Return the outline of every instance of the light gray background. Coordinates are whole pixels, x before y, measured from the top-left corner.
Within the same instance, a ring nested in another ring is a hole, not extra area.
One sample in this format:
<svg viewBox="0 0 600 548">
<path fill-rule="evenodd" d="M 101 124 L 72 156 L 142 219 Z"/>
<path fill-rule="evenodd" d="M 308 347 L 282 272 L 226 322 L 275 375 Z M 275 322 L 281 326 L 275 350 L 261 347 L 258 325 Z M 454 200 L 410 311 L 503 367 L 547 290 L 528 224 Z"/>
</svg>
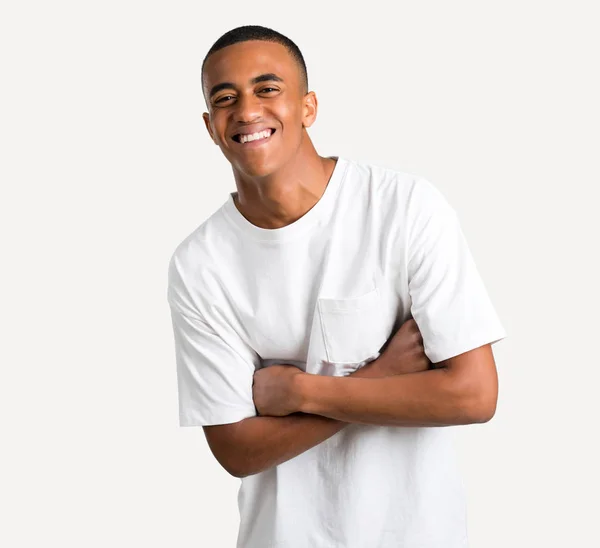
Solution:
<svg viewBox="0 0 600 548">
<path fill-rule="evenodd" d="M 288 34 L 302 49 L 321 110 L 310 133 L 320 153 L 371 162 L 423 175 L 435 183 L 458 211 L 464 232 L 509 337 L 494 347 L 500 375 L 500 400 L 495 418 L 488 424 L 455 428 L 469 499 L 469 529 L 472 548 L 600 546 L 598 523 L 598 299 L 599 69 L 597 2 L 472 1 L 368 2 L 350 9 L 348 2 L 120 2 L 3 2 L 0 11 L 0 146 L 2 281 L 0 285 L 2 325 L 0 396 L 2 547 L 234 547 L 238 524 L 236 496 L 239 480 L 229 476 L 209 453 L 201 428 L 178 428 L 174 351 L 166 292 L 167 262 L 176 245 L 223 203 L 234 185 L 230 167 L 205 131 L 199 69 L 205 52 L 222 33 L 240 24 L 262 24 Z"/>
</svg>

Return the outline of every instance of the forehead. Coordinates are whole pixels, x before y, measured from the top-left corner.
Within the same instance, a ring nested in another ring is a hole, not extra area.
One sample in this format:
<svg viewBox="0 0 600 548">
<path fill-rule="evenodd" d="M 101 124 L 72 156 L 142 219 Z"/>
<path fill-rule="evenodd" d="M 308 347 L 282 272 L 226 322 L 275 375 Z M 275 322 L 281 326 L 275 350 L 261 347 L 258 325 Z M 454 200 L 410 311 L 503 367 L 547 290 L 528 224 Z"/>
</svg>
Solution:
<svg viewBox="0 0 600 548">
<path fill-rule="evenodd" d="M 299 82 L 299 69 L 296 62 L 287 49 L 281 44 L 272 42 L 252 40 L 238 43 L 228 46 L 212 54 L 206 61 L 204 72 L 204 87 L 208 90 L 212 86 L 221 82 L 229 82 L 239 85 L 246 85 L 253 77 L 267 73 L 274 73 L 281 77 L 288 84 Z"/>
</svg>

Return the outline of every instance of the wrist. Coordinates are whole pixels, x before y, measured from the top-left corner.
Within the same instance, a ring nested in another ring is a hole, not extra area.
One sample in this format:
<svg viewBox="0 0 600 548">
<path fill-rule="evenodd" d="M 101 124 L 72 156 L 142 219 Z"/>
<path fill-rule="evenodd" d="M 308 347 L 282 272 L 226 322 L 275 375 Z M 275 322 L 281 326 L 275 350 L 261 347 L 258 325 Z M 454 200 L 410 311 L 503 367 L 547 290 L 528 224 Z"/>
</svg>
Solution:
<svg viewBox="0 0 600 548">
<path fill-rule="evenodd" d="M 348 375 L 349 376 L 363 378 L 376 378 L 386 376 L 384 364 L 381 357 L 377 359 L 372 361 Z"/>
<path fill-rule="evenodd" d="M 313 376 L 312 374 L 304 372 L 293 376 L 293 391 L 295 398 L 295 407 L 297 412 L 307 413 L 307 409 L 309 401 L 309 378 Z"/>
<path fill-rule="evenodd" d="M 299 412 L 310 414 L 319 414 L 318 410 L 320 405 L 320 397 L 333 389 L 330 382 L 335 379 L 333 377 L 315 374 L 306 373 L 296 376 L 295 392 L 297 397 L 297 402 L 296 406 Z"/>
</svg>

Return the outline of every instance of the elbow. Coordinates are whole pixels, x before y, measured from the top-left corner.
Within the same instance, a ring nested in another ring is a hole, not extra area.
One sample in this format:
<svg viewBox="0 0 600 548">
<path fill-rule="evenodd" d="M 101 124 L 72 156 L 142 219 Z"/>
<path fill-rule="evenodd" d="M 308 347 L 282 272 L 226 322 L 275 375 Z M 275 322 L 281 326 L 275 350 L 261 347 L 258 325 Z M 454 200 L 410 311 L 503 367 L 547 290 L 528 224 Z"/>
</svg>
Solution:
<svg viewBox="0 0 600 548">
<path fill-rule="evenodd" d="M 231 469 L 227 470 L 229 474 L 236 478 L 241 479 L 259 473 L 259 470 L 255 471 L 247 469 Z"/>
<path fill-rule="evenodd" d="M 222 464 L 223 468 L 232 476 L 239 479 L 242 479 L 262 472 L 268 468 L 264 465 L 249 459 L 241 457 L 234 463 L 230 462 L 226 466 Z"/>
<path fill-rule="evenodd" d="M 490 343 L 449 359 L 447 369 L 451 379 L 451 390 L 460 409 L 461 417 L 464 421 L 463 424 L 478 423 L 484 423 L 490 421 L 495 416 L 498 393 L 498 378 Z"/>
<path fill-rule="evenodd" d="M 248 474 L 243 471 L 240 471 L 229 468 L 230 469 L 226 469 L 229 474 L 234 477 L 240 479 L 247 477 Z"/>
<path fill-rule="evenodd" d="M 238 478 L 242 478 L 247 475 L 240 461 L 236 456 L 235 452 L 228 450 L 228 445 L 220 443 L 217 440 L 207 437 L 209 446 L 213 455 L 216 460 L 225 471 L 232 476 Z"/>
<path fill-rule="evenodd" d="M 252 474 L 245 466 L 243 462 L 234 462 L 222 460 L 218 459 L 221 465 L 227 473 L 236 478 L 242 479 Z"/>
<path fill-rule="evenodd" d="M 226 463 L 221 462 L 221 466 L 232 476 L 236 478 L 241 479 L 255 474 L 260 472 L 261 470 L 251 468 L 251 461 L 247 459 L 243 458 L 239 458 L 234 462 L 230 461 Z"/>
<path fill-rule="evenodd" d="M 239 468 L 230 464 L 225 464 L 221 462 L 220 464 L 227 473 L 236 478 L 241 478 L 245 477 L 245 473 Z"/>
<path fill-rule="evenodd" d="M 497 393 L 492 390 L 479 390 L 465 398 L 463 407 L 465 416 L 468 418 L 468 423 L 476 424 L 489 422 L 495 416 L 497 405 Z"/>
<path fill-rule="evenodd" d="M 236 423 L 228 423 L 220 425 L 208 425 L 204 427 L 205 436 L 210 449 L 214 457 L 225 471 L 232 476 L 238 478 L 243 478 L 253 473 L 250 469 L 250 464 L 254 461 L 250 457 L 251 453 L 249 445 L 240 426 L 244 421 L 240 421 Z"/>
<path fill-rule="evenodd" d="M 461 383 L 459 391 L 460 395 L 459 397 L 463 424 L 479 424 L 488 422 L 495 416 L 497 405 L 497 395 L 498 397 L 497 383 L 479 379 L 470 379 L 467 383 Z"/>
<path fill-rule="evenodd" d="M 490 398 L 486 398 L 476 404 L 471 404 L 468 414 L 471 423 L 485 423 L 490 421 L 494 417 L 496 410 L 496 404 L 495 400 L 490 400 Z"/>
</svg>

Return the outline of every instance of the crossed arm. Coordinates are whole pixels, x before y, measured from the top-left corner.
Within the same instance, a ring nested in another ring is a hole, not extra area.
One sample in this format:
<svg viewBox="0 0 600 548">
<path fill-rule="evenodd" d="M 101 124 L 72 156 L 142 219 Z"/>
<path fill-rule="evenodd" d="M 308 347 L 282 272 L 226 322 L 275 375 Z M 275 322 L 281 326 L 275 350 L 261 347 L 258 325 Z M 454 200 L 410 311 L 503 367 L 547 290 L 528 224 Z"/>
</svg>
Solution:
<svg viewBox="0 0 600 548">
<path fill-rule="evenodd" d="M 203 427 L 209 445 L 216 458 L 229 473 L 237 477 L 252 475 L 287 461 L 331 437 L 349 423 L 357 423 L 392 426 L 444 426 L 487 422 L 495 413 L 498 389 L 497 375 L 491 344 L 487 344 L 436 364 L 434 369 L 400 375 L 384 376 L 383 356 L 346 377 L 334 377 L 306 374 L 291 366 L 273 366 L 258 371 L 261 391 L 255 392 L 255 400 L 261 416 L 248 418 L 236 423 Z"/>
</svg>

